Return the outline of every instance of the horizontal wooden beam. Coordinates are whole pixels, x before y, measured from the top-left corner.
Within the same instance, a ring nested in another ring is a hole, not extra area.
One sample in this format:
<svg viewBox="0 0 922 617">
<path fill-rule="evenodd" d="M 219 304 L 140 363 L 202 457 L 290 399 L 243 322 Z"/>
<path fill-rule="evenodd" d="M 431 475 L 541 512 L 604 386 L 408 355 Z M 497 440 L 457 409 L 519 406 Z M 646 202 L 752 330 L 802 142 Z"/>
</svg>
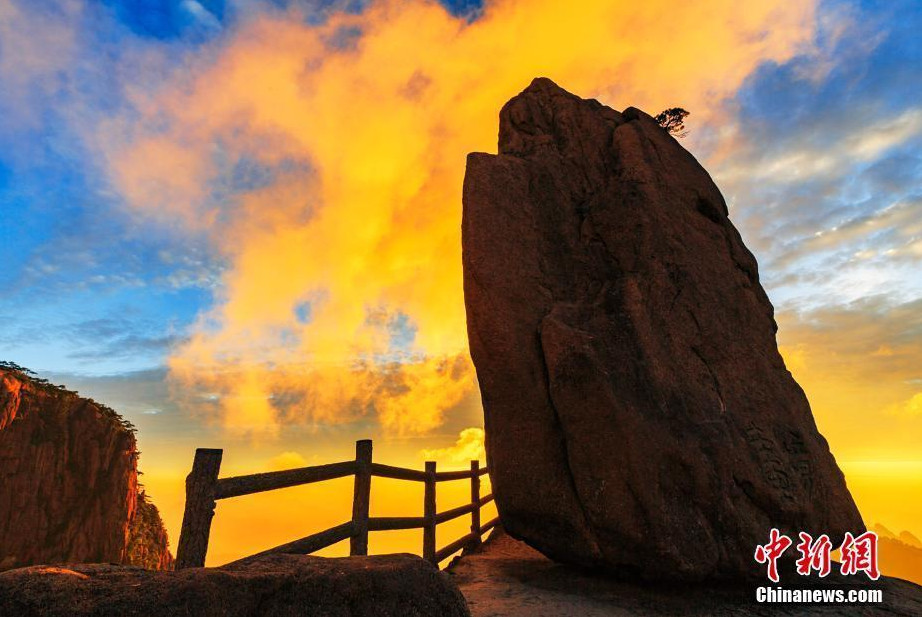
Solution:
<svg viewBox="0 0 922 617">
<path fill-rule="evenodd" d="M 425 517 L 373 517 L 369 519 L 369 531 L 380 531 L 406 529 L 423 528 L 425 525 Z"/>
<path fill-rule="evenodd" d="M 475 506 L 471 504 L 465 504 L 465 505 L 445 511 L 436 515 L 436 524 L 440 524 L 470 513 L 475 509 Z"/>
<path fill-rule="evenodd" d="M 295 541 L 272 548 L 234 562 L 236 564 L 248 561 L 253 558 L 273 554 L 310 554 L 351 537 L 354 527 L 351 520 L 340 525 Z"/>
<path fill-rule="evenodd" d="M 217 481 L 215 499 L 223 499 L 333 479 L 353 475 L 356 470 L 355 460 L 338 463 L 280 471 L 224 478 Z"/>
<path fill-rule="evenodd" d="M 371 464 L 371 472 L 372 476 L 403 480 L 418 481 L 424 482 L 426 479 L 426 472 L 376 463 Z"/>
<path fill-rule="evenodd" d="M 436 552 L 435 557 L 436 563 L 440 562 L 459 550 L 463 549 L 474 542 L 477 537 L 473 534 L 468 534 L 464 536 L 446 546 Z"/>
<path fill-rule="evenodd" d="M 482 467 L 484 468 L 479 468 L 478 472 L 478 476 L 479 474 L 481 476 L 486 474 L 489 473 L 489 469 L 486 467 Z"/>
<path fill-rule="evenodd" d="M 480 533 L 481 535 L 489 531 L 498 525 L 499 520 L 498 516 L 483 525 L 480 529 Z"/>
<path fill-rule="evenodd" d="M 494 500 L 494 496 L 493 493 L 491 493 L 479 499 L 479 506 L 482 506 L 481 507 Z"/>
<path fill-rule="evenodd" d="M 461 470 L 457 471 L 438 472 L 436 475 L 436 482 L 470 479 L 473 473 L 469 470 Z"/>
</svg>

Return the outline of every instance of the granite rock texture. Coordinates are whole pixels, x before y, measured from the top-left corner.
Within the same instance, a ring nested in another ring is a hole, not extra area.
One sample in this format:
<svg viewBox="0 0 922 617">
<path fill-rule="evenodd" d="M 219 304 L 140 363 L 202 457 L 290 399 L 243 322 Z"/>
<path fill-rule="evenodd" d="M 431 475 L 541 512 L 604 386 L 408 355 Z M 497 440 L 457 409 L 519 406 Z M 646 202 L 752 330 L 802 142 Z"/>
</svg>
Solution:
<svg viewBox="0 0 922 617">
<path fill-rule="evenodd" d="M 756 261 L 728 217 L 726 202 L 702 165 L 647 114 L 633 107 L 621 112 L 571 94 L 540 77 L 501 110 L 498 155 L 470 153 L 464 182 L 462 237 L 465 299 L 471 353 L 477 372 L 485 415 L 486 449 L 497 504 L 505 530 L 556 560 L 651 579 L 700 580 L 760 576 L 761 570 L 752 558 L 755 545 L 767 542 L 769 528 L 830 534 L 836 542 L 846 532 L 865 529 L 842 474 L 815 423 L 807 398 L 778 354 L 773 308 L 760 283 Z"/>
</svg>

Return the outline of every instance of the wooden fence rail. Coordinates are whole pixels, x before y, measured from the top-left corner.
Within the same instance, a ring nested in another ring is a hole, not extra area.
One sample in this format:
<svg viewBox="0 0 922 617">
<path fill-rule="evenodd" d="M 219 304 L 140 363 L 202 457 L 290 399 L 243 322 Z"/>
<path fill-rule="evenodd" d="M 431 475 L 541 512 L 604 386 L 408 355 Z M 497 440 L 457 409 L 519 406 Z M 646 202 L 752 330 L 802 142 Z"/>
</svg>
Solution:
<svg viewBox="0 0 922 617">
<path fill-rule="evenodd" d="M 175 563 L 176 569 L 204 566 L 211 526 L 217 500 L 350 476 L 354 477 L 352 520 L 325 530 L 257 554 L 289 553 L 308 554 L 349 538 L 351 555 L 368 555 L 368 532 L 423 528 L 423 557 L 436 565 L 459 550 L 479 546 L 483 534 L 494 528 L 498 521 L 497 517 L 481 525 L 480 509 L 494 499 L 492 493 L 481 497 L 481 477 L 489 471 L 479 466 L 479 461 L 471 461 L 470 470 L 437 472 L 435 462 L 426 462 L 424 471 L 391 466 L 372 462 L 372 440 L 357 441 L 355 460 L 289 470 L 223 478 L 218 478 L 223 451 L 219 449 L 197 449 L 191 471 L 186 480 L 186 503 Z M 371 477 L 379 477 L 424 483 L 423 515 L 407 517 L 369 517 Z M 441 512 L 436 509 L 436 486 L 440 481 L 470 480 L 470 503 Z M 471 516 L 470 532 L 440 549 L 436 549 L 436 529 L 438 525 L 465 515 Z"/>
</svg>

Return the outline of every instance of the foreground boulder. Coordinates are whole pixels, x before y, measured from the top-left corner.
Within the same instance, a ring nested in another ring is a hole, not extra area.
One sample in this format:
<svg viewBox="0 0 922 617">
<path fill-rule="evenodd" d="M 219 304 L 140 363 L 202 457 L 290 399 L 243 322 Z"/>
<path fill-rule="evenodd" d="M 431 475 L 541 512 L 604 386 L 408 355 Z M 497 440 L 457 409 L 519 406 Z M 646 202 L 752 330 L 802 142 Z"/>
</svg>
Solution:
<svg viewBox="0 0 922 617">
<path fill-rule="evenodd" d="M 123 566 L 81 565 L 62 568 L 41 566 L 13 570 L 0 574 L 0 615 L 16 615 L 22 617 L 120 617 L 126 615 L 141 617 L 217 616 L 226 617 L 271 615 L 275 617 L 311 616 L 316 617 L 467 617 L 469 613 L 464 599 L 449 578 L 426 561 L 412 555 L 392 555 L 335 559 L 297 555 L 274 555 L 256 558 L 221 568 L 193 568 L 172 572 L 157 572 Z"/>
<path fill-rule="evenodd" d="M 138 483 L 138 452 L 133 427 L 111 408 L 38 378 L 14 364 L 0 362 L 0 570 L 35 564 L 87 562 L 114 562 L 167 570 L 172 564 L 167 535 L 158 511 Z"/>
<path fill-rule="evenodd" d="M 500 115 L 499 155 L 470 154 L 465 177 L 462 235 L 465 297 L 471 354 L 477 370 L 485 414 L 487 455 L 497 504 L 505 530 L 555 559 L 580 565 L 604 567 L 647 578 L 696 579 L 765 576 L 753 559 L 754 546 L 767 542 L 770 528 L 828 534 L 837 542 L 845 531 L 863 532 L 862 520 L 824 438 L 819 434 L 804 393 L 787 370 L 776 346 L 773 308 L 759 282 L 756 262 L 729 219 L 726 203 L 704 168 L 648 115 L 632 107 L 622 113 L 565 92 L 547 79 L 538 79 L 505 106 Z"/>
</svg>

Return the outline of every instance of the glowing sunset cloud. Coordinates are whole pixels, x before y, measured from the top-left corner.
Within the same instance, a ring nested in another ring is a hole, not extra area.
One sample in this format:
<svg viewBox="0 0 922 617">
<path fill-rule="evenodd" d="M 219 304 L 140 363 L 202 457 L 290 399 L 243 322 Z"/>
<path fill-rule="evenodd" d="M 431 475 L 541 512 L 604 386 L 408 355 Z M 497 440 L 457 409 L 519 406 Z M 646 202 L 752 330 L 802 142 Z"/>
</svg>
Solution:
<svg viewBox="0 0 922 617">
<path fill-rule="evenodd" d="M 492 1 L 473 22 L 452 15 L 435 2 L 377 2 L 358 15 L 335 14 L 322 26 L 307 25 L 294 13 L 245 22 L 221 49 L 208 49 L 164 89 L 135 95 L 136 113 L 108 123 L 99 131 L 113 183 L 133 207 L 163 221 L 207 234 L 229 263 L 218 302 L 169 361 L 173 377 L 220 399 L 216 413 L 228 429 L 271 434 L 286 423 L 347 422 L 374 412 L 385 429 L 402 434 L 430 431 L 473 388 L 473 371 L 467 356 L 460 267 L 460 192 L 466 152 L 495 149 L 498 109 L 538 74 L 551 77 L 571 90 L 618 106 L 637 105 L 653 111 L 678 102 L 707 118 L 761 61 L 783 61 L 806 48 L 813 21 L 813 3 L 712 1 L 688 4 L 676 12 L 671 2 L 584 2 L 578 7 L 553 1 Z"/>
</svg>

